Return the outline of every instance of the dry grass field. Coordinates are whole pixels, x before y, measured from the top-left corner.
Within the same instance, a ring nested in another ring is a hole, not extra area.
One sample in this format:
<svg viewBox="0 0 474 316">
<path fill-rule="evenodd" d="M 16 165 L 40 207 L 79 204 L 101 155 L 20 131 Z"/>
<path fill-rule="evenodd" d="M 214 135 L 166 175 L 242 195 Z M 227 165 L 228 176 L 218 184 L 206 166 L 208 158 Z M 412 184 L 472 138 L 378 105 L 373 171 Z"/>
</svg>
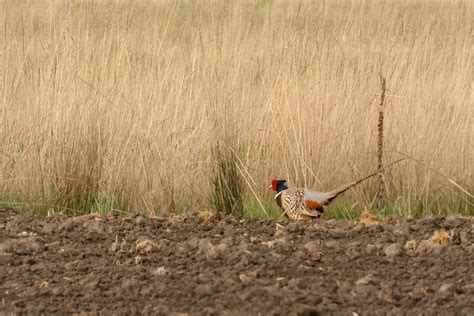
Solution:
<svg viewBox="0 0 474 316">
<path fill-rule="evenodd" d="M 474 109 L 472 50 L 474 3 L 469 1 L 199 1 L 15 1 L 0 2 L 0 204 L 47 213 L 66 211 L 73 213 L 118 211 L 163 215 L 191 210 L 211 210 L 223 205 L 217 200 L 224 182 L 235 195 L 235 204 L 249 216 L 278 218 L 269 184 L 272 177 L 286 178 L 291 186 L 301 185 L 318 190 L 330 190 L 377 169 L 377 120 L 380 95 L 380 74 L 386 79 L 384 158 L 385 163 L 404 157 L 408 158 L 386 171 L 387 207 L 378 214 L 415 217 L 451 213 L 473 215 Z M 330 210 L 328 217 L 354 218 L 364 209 L 372 209 L 379 182 L 371 180 L 347 192 Z"/>
</svg>

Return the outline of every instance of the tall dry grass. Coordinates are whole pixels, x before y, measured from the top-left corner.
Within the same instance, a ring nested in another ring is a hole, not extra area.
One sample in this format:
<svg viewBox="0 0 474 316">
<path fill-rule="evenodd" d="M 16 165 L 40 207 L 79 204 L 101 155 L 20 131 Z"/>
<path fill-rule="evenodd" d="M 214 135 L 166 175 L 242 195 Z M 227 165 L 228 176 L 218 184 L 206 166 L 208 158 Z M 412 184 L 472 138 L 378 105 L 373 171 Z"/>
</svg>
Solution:
<svg viewBox="0 0 474 316">
<path fill-rule="evenodd" d="M 473 142 L 472 1 L 146 1 L 38 1 L 5 1 L 0 4 L 0 189 L 3 202 L 49 210 L 92 211 L 107 209 L 160 214 L 190 209 L 207 209 L 212 190 L 213 152 L 217 143 L 223 143 L 236 166 L 244 186 L 246 200 L 254 200 L 257 208 L 267 208 L 273 196 L 267 187 L 272 177 L 287 178 L 290 184 L 329 190 L 377 168 L 377 123 L 380 73 L 386 78 L 384 158 L 386 162 L 405 156 L 411 158 L 386 171 L 387 201 L 398 215 L 453 212 L 473 214 Z M 373 180 L 345 194 L 348 203 L 343 207 L 371 206 L 378 184 Z"/>
</svg>

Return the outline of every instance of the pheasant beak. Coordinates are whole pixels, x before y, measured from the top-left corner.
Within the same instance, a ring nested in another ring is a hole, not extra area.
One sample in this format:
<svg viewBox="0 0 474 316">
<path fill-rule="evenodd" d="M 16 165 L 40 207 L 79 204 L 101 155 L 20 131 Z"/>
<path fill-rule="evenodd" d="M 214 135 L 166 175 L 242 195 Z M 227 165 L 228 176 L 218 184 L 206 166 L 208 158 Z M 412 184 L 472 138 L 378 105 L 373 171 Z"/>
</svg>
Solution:
<svg viewBox="0 0 474 316">
<path fill-rule="evenodd" d="M 274 187 L 271 185 L 267 187 L 270 189 L 272 189 Z"/>
</svg>

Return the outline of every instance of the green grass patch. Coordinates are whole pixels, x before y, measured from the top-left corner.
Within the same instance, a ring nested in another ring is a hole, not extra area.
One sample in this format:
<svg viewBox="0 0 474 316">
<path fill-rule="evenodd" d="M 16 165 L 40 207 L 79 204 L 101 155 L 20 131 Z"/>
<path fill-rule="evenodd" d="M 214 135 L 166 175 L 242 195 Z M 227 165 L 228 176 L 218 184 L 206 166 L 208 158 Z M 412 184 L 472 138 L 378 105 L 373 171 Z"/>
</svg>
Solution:
<svg viewBox="0 0 474 316">
<path fill-rule="evenodd" d="M 220 212 L 240 216 L 244 215 L 243 200 L 244 188 L 242 179 L 237 166 L 238 162 L 234 154 L 231 150 L 217 146 L 213 149 L 214 167 L 211 179 L 212 191 L 210 199 L 212 207 L 215 212 Z"/>
<path fill-rule="evenodd" d="M 387 206 L 383 209 L 379 210 L 374 207 L 368 207 L 369 211 L 373 214 L 382 218 L 413 218 L 418 219 L 426 217 L 435 216 L 451 215 L 474 216 L 474 209 L 467 207 L 466 201 L 463 202 L 453 197 L 451 203 L 446 208 L 426 207 L 420 203 L 411 208 L 406 207 L 401 199 L 397 199 L 393 201 L 387 201 Z M 360 219 L 363 212 L 367 207 L 352 199 L 341 196 L 332 203 L 324 212 L 322 219 L 328 220 L 331 219 L 352 221 Z M 247 199 L 244 204 L 244 217 L 258 219 L 271 219 L 276 220 L 283 217 L 283 213 L 273 199 L 262 202 L 265 209 L 265 212 L 256 199 Z"/>
<path fill-rule="evenodd" d="M 62 203 L 52 200 L 41 203 L 39 197 L 8 194 L 4 192 L 0 194 L 0 208 L 11 207 L 20 212 L 27 212 L 46 216 L 53 213 L 60 213 L 70 215 L 80 215 L 94 213 L 105 215 L 112 212 L 123 214 L 143 214 L 160 216 L 173 215 L 183 215 L 192 209 L 187 203 L 181 203 L 172 210 L 168 210 L 167 214 L 162 214 L 158 212 L 154 214 L 132 207 L 132 202 L 125 199 L 119 195 L 106 197 L 95 198 L 84 207 L 80 204 L 67 207 Z M 450 204 L 446 208 L 426 207 L 421 202 L 409 208 L 405 207 L 406 203 L 400 199 L 389 201 L 384 209 L 368 208 L 371 213 L 382 218 L 411 218 L 418 219 L 426 217 L 449 215 L 474 216 L 474 208 L 468 203 L 453 196 L 450 200 Z M 242 214 L 227 213 L 245 218 L 278 220 L 284 217 L 282 210 L 275 203 L 274 199 L 262 200 L 262 206 L 255 198 L 248 198 L 243 200 Z M 341 196 L 328 207 L 322 217 L 323 221 L 331 219 L 352 221 L 359 220 L 366 207 L 351 199 Z"/>
<path fill-rule="evenodd" d="M 246 199 L 244 203 L 244 217 L 248 218 L 257 219 L 270 219 L 277 220 L 282 217 L 283 213 L 274 200 L 264 201 L 263 200 L 263 204 L 264 210 L 256 199 Z"/>
</svg>

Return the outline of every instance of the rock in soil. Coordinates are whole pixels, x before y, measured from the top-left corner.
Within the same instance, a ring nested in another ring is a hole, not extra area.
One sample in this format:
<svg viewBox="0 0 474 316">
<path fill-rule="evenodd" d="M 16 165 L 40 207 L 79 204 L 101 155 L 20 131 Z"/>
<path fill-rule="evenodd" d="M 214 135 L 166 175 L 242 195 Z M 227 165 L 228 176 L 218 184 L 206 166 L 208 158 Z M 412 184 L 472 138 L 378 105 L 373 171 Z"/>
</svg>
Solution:
<svg viewBox="0 0 474 316">
<path fill-rule="evenodd" d="M 0 211 L 0 315 L 23 314 L 97 314 L 210 315 L 349 315 L 378 314 L 402 315 L 407 314 L 474 315 L 473 231 L 474 219 L 464 217 L 452 217 L 388 222 L 371 225 L 321 220 L 314 223 L 281 221 L 241 220 L 226 216 L 207 218 L 197 214 L 175 220 L 144 217 L 124 218 L 117 216 L 72 218 L 63 216 L 43 217 Z"/>
</svg>

